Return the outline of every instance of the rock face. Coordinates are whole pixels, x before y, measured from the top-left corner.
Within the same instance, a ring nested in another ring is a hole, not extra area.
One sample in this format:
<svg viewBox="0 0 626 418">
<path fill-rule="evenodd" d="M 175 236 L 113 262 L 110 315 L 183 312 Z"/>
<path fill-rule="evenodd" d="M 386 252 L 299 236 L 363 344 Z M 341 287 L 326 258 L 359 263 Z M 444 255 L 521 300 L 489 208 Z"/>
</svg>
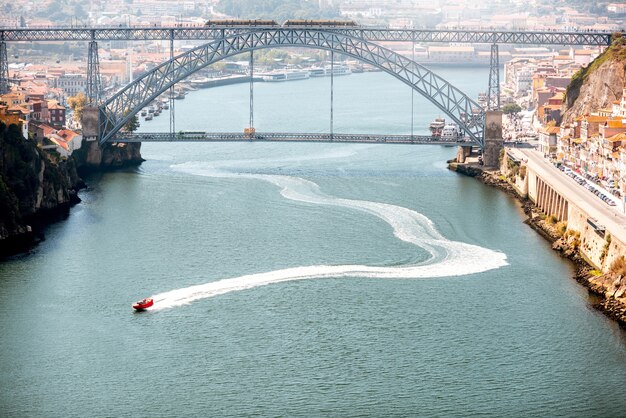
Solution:
<svg viewBox="0 0 626 418">
<path fill-rule="evenodd" d="M 612 45 L 587 67 L 581 70 L 574 76 L 570 85 L 567 90 L 564 104 L 562 125 L 570 123 L 578 116 L 585 115 L 602 108 L 610 108 L 613 101 L 621 99 L 624 86 L 626 57 L 626 41 L 623 37 L 614 41 Z"/>
<path fill-rule="evenodd" d="M 80 149 L 74 152 L 74 157 L 76 160 L 79 169 L 88 171 L 113 169 L 122 167 L 138 165 L 145 161 L 141 156 L 140 149 L 142 143 L 120 143 L 110 144 L 100 147 L 97 141 L 90 141 L 84 143 Z"/>
<path fill-rule="evenodd" d="M 78 176 L 73 159 L 62 159 L 58 153 L 44 151 L 38 148 L 35 143 L 22 137 L 20 129 L 15 124 L 8 127 L 0 123 L 0 256 L 22 251 L 36 238 L 39 227 L 49 219 L 66 215 L 71 205 L 80 201 L 75 192 L 83 184 Z"/>
<path fill-rule="evenodd" d="M 97 141 L 87 141 L 68 158 L 63 158 L 55 151 L 43 151 L 33 141 L 23 138 L 20 128 L 14 125 L 6 126 L 0 122 L 0 258 L 7 255 L 25 251 L 41 237 L 41 228 L 46 224 L 68 214 L 71 205 L 80 201 L 76 191 L 84 185 L 76 172 L 106 170 L 141 164 L 144 161 L 140 153 L 141 143 L 126 144 L 122 143 L 110 144 L 100 147 Z"/>
</svg>

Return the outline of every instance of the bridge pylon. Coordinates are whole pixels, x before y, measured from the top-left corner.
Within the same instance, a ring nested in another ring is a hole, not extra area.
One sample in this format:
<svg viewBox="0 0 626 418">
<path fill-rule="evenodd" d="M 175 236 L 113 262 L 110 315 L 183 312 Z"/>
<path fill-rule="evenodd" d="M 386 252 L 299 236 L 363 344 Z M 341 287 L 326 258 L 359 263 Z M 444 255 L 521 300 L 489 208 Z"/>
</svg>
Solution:
<svg viewBox="0 0 626 418">
<path fill-rule="evenodd" d="M 499 49 L 498 44 L 493 43 L 491 47 L 489 82 L 487 98 L 487 110 L 500 110 L 500 88 L 499 65 Z"/>
<path fill-rule="evenodd" d="M 88 105 L 97 107 L 99 105 L 101 98 L 102 86 L 99 66 L 98 45 L 94 38 L 96 32 L 92 32 L 92 39 L 89 43 L 88 60 L 86 93 Z"/>
<path fill-rule="evenodd" d="M 6 42 L 2 39 L 0 42 L 0 94 L 6 94 L 9 90 L 9 83 L 8 60 Z"/>
</svg>

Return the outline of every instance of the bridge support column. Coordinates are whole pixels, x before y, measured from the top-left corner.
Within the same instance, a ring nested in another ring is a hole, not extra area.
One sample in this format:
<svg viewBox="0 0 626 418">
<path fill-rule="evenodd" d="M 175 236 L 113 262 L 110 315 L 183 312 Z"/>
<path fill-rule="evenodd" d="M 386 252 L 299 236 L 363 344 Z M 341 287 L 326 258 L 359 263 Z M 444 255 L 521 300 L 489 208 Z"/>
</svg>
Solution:
<svg viewBox="0 0 626 418">
<path fill-rule="evenodd" d="M 487 110 L 500 110 L 500 88 L 499 65 L 499 49 L 498 44 L 493 44 L 491 48 L 490 69 L 487 99 Z"/>
<path fill-rule="evenodd" d="M 485 167 L 498 167 L 499 163 L 500 153 L 503 148 L 502 121 L 502 117 L 503 113 L 500 111 L 486 111 L 485 136 L 483 154 L 483 159 Z"/>
<path fill-rule="evenodd" d="M 6 94 L 9 90 L 9 84 L 8 61 L 7 50 L 6 46 L 6 42 L 2 39 L 0 42 L 0 94 Z"/>
<path fill-rule="evenodd" d="M 170 133 L 174 138 L 175 132 L 175 100 L 174 98 L 175 94 L 175 90 L 173 84 L 169 90 L 169 115 L 170 129 Z M 174 56 L 174 30 L 170 30 L 170 34 L 169 38 L 170 44 L 170 48 L 169 52 L 170 58 L 170 62 Z"/>
<path fill-rule="evenodd" d="M 330 92 L 330 137 L 333 141 L 334 121 L 333 105 L 334 99 L 334 51 L 330 52 L 331 57 L 331 61 Z"/>
<path fill-rule="evenodd" d="M 250 96 L 249 123 L 250 133 L 254 132 L 254 52 L 250 50 L 250 58 L 249 62 L 250 72 Z"/>
<path fill-rule="evenodd" d="M 88 105 L 97 107 L 99 105 L 101 97 L 101 80 L 99 68 L 98 47 L 97 43 L 95 40 L 95 31 L 92 31 L 92 39 L 89 44 L 87 78 L 87 84 L 86 89 Z"/>
<path fill-rule="evenodd" d="M 467 157 L 471 156 L 472 146 L 459 146 L 457 151 L 457 155 L 456 160 L 459 163 L 464 163 Z"/>
</svg>

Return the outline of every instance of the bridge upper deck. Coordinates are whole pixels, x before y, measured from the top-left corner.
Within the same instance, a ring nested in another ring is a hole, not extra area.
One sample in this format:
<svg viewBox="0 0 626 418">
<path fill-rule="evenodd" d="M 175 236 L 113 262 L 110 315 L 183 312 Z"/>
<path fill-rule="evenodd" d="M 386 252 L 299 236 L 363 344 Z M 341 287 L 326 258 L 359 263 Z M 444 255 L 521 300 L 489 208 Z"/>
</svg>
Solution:
<svg viewBox="0 0 626 418">
<path fill-rule="evenodd" d="M 38 28 L 0 28 L 0 41 L 62 41 L 149 40 L 211 40 L 252 31 L 257 31 L 266 29 L 287 31 L 322 30 L 350 36 L 371 41 L 410 41 L 428 43 L 470 43 L 499 44 L 606 46 L 610 44 L 612 34 L 607 32 L 521 31 L 475 30 L 397 29 L 359 26 L 355 27 L 340 27 L 292 26 L 288 27 L 272 26 L 193 26 L 162 27 L 130 26 L 132 27 L 60 27 Z"/>
</svg>

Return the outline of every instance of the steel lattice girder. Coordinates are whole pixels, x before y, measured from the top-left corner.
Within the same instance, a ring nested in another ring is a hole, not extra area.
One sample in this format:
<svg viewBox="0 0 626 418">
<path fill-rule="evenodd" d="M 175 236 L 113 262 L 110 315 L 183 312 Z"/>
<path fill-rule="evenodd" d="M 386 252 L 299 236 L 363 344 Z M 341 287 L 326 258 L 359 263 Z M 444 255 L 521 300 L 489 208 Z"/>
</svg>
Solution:
<svg viewBox="0 0 626 418">
<path fill-rule="evenodd" d="M 482 148 L 485 117 L 485 112 L 478 104 L 458 89 L 439 76 L 417 63 L 401 55 L 366 40 L 322 30 L 278 28 L 254 31 L 220 39 L 196 48 L 163 63 L 125 87 L 100 107 L 100 143 L 111 140 L 117 131 L 122 128 L 129 119 L 170 87 L 204 67 L 229 57 L 253 50 L 280 47 L 306 47 L 338 52 L 379 68 L 410 86 L 425 97 L 446 114 L 464 130 L 475 144 Z"/>
<path fill-rule="evenodd" d="M 461 30 L 393 29 L 381 28 L 302 28 L 293 28 L 293 30 L 322 30 L 326 32 L 373 41 L 403 41 L 445 43 L 462 43 L 551 45 L 606 46 L 610 45 L 612 34 L 607 32 L 555 32 L 509 31 Z M 215 27 L 130 27 L 50 28 L 16 29 L 0 28 L 0 38 L 9 41 L 58 41 L 149 40 L 168 40 L 172 32 L 175 40 L 215 40 L 263 29 L 275 30 L 279 27 L 235 27 L 231 26 Z"/>
<path fill-rule="evenodd" d="M 7 55 L 6 42 L 0 40 L 0 94 L 6 94 L 9 90 L 9 81 L 8 60 Z"/>
<path fill-rule="evenodd" d="M 270 132 L 256 132 L 253 138 L 242 132 L 190 132 L 168 133 L 158 132 L 160 133 L 140 133 L 124 134 L 114 141 L 124 143 L 147 142 L 236 142 L 265 141 L 288 142 L 339 142 L 372 143 L 419 144 L 427 144 L 458 143 L 455 141 L 441 141 L 430 136 L 414 135 L 358 134 L 302 133 Z"/>
</svg>

